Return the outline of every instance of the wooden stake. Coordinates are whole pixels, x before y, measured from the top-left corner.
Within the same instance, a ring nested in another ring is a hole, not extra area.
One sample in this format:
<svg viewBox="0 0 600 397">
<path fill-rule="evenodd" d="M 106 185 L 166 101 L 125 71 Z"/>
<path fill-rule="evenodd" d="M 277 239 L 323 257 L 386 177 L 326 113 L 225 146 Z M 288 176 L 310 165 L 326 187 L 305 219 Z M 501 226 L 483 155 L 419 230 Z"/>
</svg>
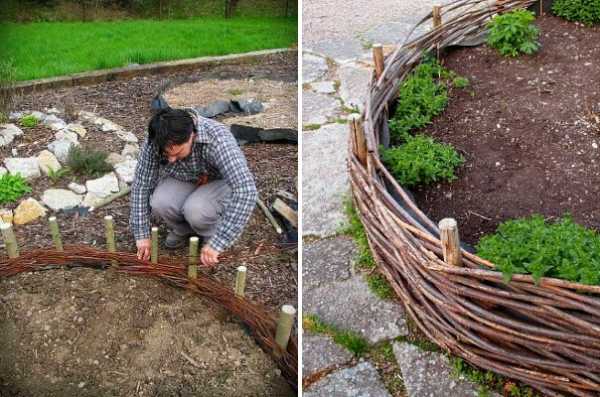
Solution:
<svg viewBox="0 0 600 397">
<path fill-rule="evenodd" d="M 106 234 L 106 243 L 108 252 L 112 253 L 116 252 L 116 246 L 115 241 L 114 228 L 113 217 L 109 215 L 104 217 L 105 222 Z M 111 264 L 113 266 L 118 266 L 116 261 L 112 259 Z"/>
<path fill-rule="evenodd" d="M 244 298 L 245 294 L 245 290 L 246 278 L 247 270 L 246 266 L 240 266 L 237 268 L 237 272 L 235 284 L 235 295 L 241 298 Z"/>
<path fill-rule="evenodd" d="M 376 79 L 378 80 L 381 76 L 384 70 L 384 61 L 383 48 L 382 44 L 377 43 L 373 45 L 372 49 L 376 75 Z"/>
<path fill-rule="evenodd" d="M 59 226 L 57 222 L 57 218 L 54 216 L 48 218 L 49 225 L 50 229 L 50 231 L 54 244 L 57 250 L 62 252 L 63 250 L 63 246 L 59 229 Z"/>
<path fill-rule="evenodd" d="M 0 229 L 6 248 L 9 258 L 17 258 L 19 255 L 18 245 L 11 224 L 5 223 L 0 222 Z"/>
<path fill-rule="evenodd" d="M 454 266 L 462 266 L 462 259 L 458 229 L 456 220 L 452 218 L 443 218 L 439 224 L 444 261 L 448 264 Z"/>
<path fill-rule="evenodd" d="M 267 218 L 274 227 L 276 231 L 279 235 L 283 233 L 283 229 L 277 220 L 276 220 L 271 212 L 265 204 L 261 199 L 257 199 L 257 203 Z"/>
<path fill-rule="evenodd" d="M 154 265 L 158 263 L 158 227 L 152 227 L 151 232 L 151 261 Z"/>
<path fill-rule="evenodd" d="M 441 6 L 433 6 L 432 16 L 433 18 L 433 28 L 435 29 L 439 28 L 442 24 L 441 11 Z"/>
<path fill-rule="evenodd" d="M 277 329 L 275 338 L 278 345 L 284 350 L 286 350 L 290 338 L 295 316 L 296 312 L 295 308 L 290 305 L 282 305 L 281 312 L 278 321 Z"/>
<path fill-rule="evenodd" d="M 197 279 L 197 271 L 198 253 L 199 239 L 196 235 L 190 238 L 189 253 L 188 276 L 191 279 Z"/>
<path fill-rule="evenodd" d="M 366 165 L 367 161 L 367 147 L 366 140 L 360 117 L 360 115 L 354 114 L 350 116 L 349 121 L 350 132 L 354 138 L 355 146 L 356 144 L 355 150 L 356 149 L 355 153 L 363 165 Z"/>
<path fill-rule="evenodd" d="M 543 14 L 543 0 L 540 0 L 539 9 L 539 15 L 542 16 Z"/>
<path fill-rule="evenodd" d="M 273 209 L 283 216 L 285 218 L 296 228 L 298 227 L 298 219 L 297 212 L 290 207 L 284 202 L 278 198 L 277 198 L 272 205 Z"/>
</svg>

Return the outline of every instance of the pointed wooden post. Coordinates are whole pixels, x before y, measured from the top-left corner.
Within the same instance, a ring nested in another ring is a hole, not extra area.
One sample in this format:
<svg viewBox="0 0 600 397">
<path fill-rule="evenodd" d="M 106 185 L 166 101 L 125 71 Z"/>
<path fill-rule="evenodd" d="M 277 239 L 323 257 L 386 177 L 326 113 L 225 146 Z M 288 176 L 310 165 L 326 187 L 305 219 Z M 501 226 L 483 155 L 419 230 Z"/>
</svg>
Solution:
<svg viewBox="0 0 600 397">
<path fill-rule="evenodd" d="M 5 245 L 9 258 L 17 258 L 19 255 L 18 245 L 11 224 L 7 223 L 0 222 L 0 229 Z"/>
<path fill-rule="evenodd" d="M 109 215 L 104 217 L 106 233 L 106 244 L 108 252 L 112 253 L 116 252 L 116 248 L 114 230 L 114 226 L 113 217 Z M 116 260 L 112 260 L 110 265 L 117 267 L 118 265 Z"/>
<path fill-rule="evenodd" d="M 190 242 L 189 249 L 188 277 L 191 279 L 197 279 L 197 271 L 198 253 L 199 239 L 196 235 L 192 237 L 190 237 L 189 244 Z"/>
<path fill-rule="evenodd" d="M 295 308 L 290 305 L 283 305 L 279 316 L 276 334 L 276 342 L 283 350 L 287 350 L 287 346 L 290 338 L 296 312 Z"/>
<path fill-rule="evenodd" d="M 48 218 L 49 225 L 50 231 L 55 247 L 57 251 L 63 251 L 63 246 L 59 229 L 59 226 L 57 222 L 57 218 L 54 216 Z"/>
<path fill-rule="evenodd" d="M 442 24 L 441 10 L 441 6 L 433 6 L 432 16 L 433 20 L 433 28 L 435 29 L 439 28 Z"/>
<path fill-rule="evenodd" d="M 382 44 L 377 43 L 373 45 L 372 49 L 373 53 L 373 57 L 376 75 L 376 79 L 378 80 L 381 76 L 384 70 L 384 61 L 383 48 Z"/>
<path fill-rule="evenodd" d="M 244 298 L 245 294 L 245 290 L 246 278 L 247 270 L 246 266 L 240 266 L 237 268 L 237 272 L 235 284 L 235 295 L 241 298 Z"/>
<path fill-rule="evenodd" d="M 351 135 L 355 144 L 355 153 L 363 165 L 367 165 L 367 146 L 363 128 L 360 115 L 356 114 L 352 114 L 349 119 L 349 126 Z"/>
<path fill-rule="evenodd" d="M 158 263 L 158 227 L 152 227 L 151 232 L 151 261 L 154 265 Z"/>
<path fill-rule="evenodd" d="M 462 266 L 462 257 L 458 229 L 456 220 L 452 218 L 443 218 L 439 224 L 440 232 L 444 261 L 448 264 L 454 266 Z"/>
</svg>

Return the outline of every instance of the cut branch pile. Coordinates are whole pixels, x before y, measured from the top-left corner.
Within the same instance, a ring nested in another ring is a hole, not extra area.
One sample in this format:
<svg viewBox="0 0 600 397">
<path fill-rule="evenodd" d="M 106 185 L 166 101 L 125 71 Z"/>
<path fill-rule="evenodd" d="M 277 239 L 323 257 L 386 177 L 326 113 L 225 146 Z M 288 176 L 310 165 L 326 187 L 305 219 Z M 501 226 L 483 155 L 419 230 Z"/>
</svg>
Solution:
<svg viewBox="0 0 600 397">
<path fill-rule="evenodd" d="M 476 37 L 484 31 L 486 22 L 495 14 L 532 5 L 532 0 L 493 1 L 475 0 L 459 0 L 438 8 L 443 22 L 424 35 L 406 42 L 385 59 L 383 68 L 376 68 L 370 85 L 364 113 L 350 122 L 349 164 L 354 201 L 366 230 L 374 257 L 421 331 L 442 348 L 477 366 L 524 382 L 551 396 L 569 395 L 590 397 L 600 395 L 600 286 L 588 286 L 545 277 L 537 286 L 530 275 L 515 275 L 510 283 L 505 283 L 493 264 L 463 250 L 458 251 L 459 260 L 452 265 L 445 263 L 439 227 L 421 211 L 406 191 L 395 180 L 379 159 L 378 147 L 389 143 L 389 113 L 401 83 L 427 52 L 443 50 L 464 40 Z M 432 26 L 433 11 L 416 25 Z M 376 64 L 378 52 L 374 49 Z"/>
</svg>

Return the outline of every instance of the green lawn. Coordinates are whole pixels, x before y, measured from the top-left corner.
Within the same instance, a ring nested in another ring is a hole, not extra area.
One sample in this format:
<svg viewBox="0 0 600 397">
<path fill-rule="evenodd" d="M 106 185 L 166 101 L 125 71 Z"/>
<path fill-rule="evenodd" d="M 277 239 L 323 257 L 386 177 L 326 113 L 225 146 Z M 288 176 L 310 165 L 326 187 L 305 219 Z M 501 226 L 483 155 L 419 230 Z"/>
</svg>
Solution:
<svg viewBox="0 0 600 397">
<path fill-rule="evenodd" d="M 206 18 L 190 20 L 134 20 L 110 22 L 60 22 L 23 24 L 7 23 L 0 25 L 0 59 L 12 59 L 17 71 L 17 80 L 26 80 L 65 75 L 85 71 L 119 67 L 132 63 L 141 64 L 169 60 L 237 53 L 273 48 L 288 47 L 297 43 L 297 18 L 263 18 L 236 18 L 226 20 L 222 18 Z"/>
</svg>

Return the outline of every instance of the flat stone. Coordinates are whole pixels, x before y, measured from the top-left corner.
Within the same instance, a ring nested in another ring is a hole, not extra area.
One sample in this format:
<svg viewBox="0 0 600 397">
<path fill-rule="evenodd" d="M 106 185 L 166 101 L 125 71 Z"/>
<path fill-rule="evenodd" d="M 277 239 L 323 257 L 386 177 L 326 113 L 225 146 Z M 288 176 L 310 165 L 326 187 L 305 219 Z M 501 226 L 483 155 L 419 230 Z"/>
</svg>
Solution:
<svg viewBox="0 0 600 397">
<path fill-rule="evenodd" d="M 78 184 L 74 182 L 70 182 L 72 183 L 69 183 L 68 188 L 75 193 L 81 195 L 86 193 L 87 191 L 86 187 L 84 185 Z"/>
<path fill-rule="evenodd" d="M 360 36 L 366 41 L 371 43 L 392 44 L 402 44 L 408 37 L 409 32 L 413 29 L 417 21 L 412 22 L 409 21 L 405 22 L 390 22 L 373 27 Z M 418 37 L 427 32 L 427 28 L 425 25 L 421 25 L 409 36 L 413 39 Z"/>
<path fill-rule="evenodd" d="M 70 190 L 62 189 L 49 189 L 43 192 L 42 198 L 42 202 L 48 207 L 55 211 L 73 208 L 77 206 L 81 203 L 83 197 L 74 193 Z"/>
<path fill-rule="evenodd" d="M 100 129 L 104 132 L 109 132 L 113 131 L 122 130 L 121 126 L 105 118 L 100 117 L 96 117 L 93 121 L 93 123 L 100 127 Z"/>
<path fill-rule="evenodd" d="M 55 115 L 60 114 L 63 112 L 55 107 L 51 107 L 53 108 L 47 108 L 45 109 L 47 114 Z"/>
<path fill-rule="evenodd" d="M 302 64 L 303 68 L 302 73 L 303 79 L 303 83 L 311 83 L 321 78 L 326 74 L 328 70 L 328 66 L 325 58 L 308 53 L 303 53 L 302 58 Z"/>
<path fill-rule="evenodd" d="M 375 367 L 370 362 L 362 362 L 355 366 L 336 371 L 311 385 L 309 389 L 304 391 L 302 396 L 310 397 L 392 397 L 386 389 Z"/>
<path fill-rule="evenodd" d="M 93 193 L 88 192 L 84 198 L 82 204 L 83 207 L 96 207 L 103 199 L 103 198 Z"/>
<path fill-rule="evenodd" d="M 120 139 L 125 142 L 133 143 L 137 143 L 138 139 L 132 132 L 119 129 L 114 131 L 114 134 Z"/>
<path fill-rule="evenodd" d="M 338 75 L 341 83 L 340 86 L 340 96 L 347 107 L 358 109 L 360 113 L 364 108 L 364 103 L 367 97 L 368 85 L 372 75 L 372 69 L 358 64 L 347 64 L 341 66 L 338 71 Z"/>
<path fill-rule="evenodd" d="M 336 114 L 340 112 L 341 108 L 341 103 L 336 99 L 330 96 L 316 93 L 309 91 L 304 91 L 302 103 L 303 111 L 302 119 L 303 125 L 316 124 L 322 125 L 328 122 L 329 120 L 334 118 Z"/>
<path fill-rule="evenodd" d="M 44 122 L 47 116 L 46 114 L 38 111 L 34 111 L 26 113 L 26 115 L 31 115 L 37 118 L 40 122 Z"/>
<path fill-rule="evenodd" d="M 336 368 L 351 361 L 353 356 L 348 350 L 337 344 L 328 336 L 308 334 L 304 334 L 302 346 L 303 356 L 302 364 L 303 372 L 303 377 L 308 377 L 322 370 Z"/>
<path fill-rule="evenodd" d="M 394 301 L 382 300 L 369 290 L 368 285 L 361 275 L 357 275 L 347 280 L 334 282 L 306 292 L 303 296 L 303 312 L 315 314 L 326 323 L 334 325 L 341 329 L 357 332 L 372 344 L 402 336 L 408 334 L 404 311 L 401 305 Z"/>
<path fill-rule="evenodd" d="M 80 144 L 79 143 L 79 135 L 76 133 L 65 129 L 60 131 L 55 134 L 55 139 L 58 140 L 68 140 L 72 142 L 76 145 Z"/>
<path fill-rule="evenodd" d="M 400 366 L 405 386 L 409 397 L 424 397 L 471 396 L 475 397 L 479 396 L 478 391 L 479 386 L 463 379 L 458 379 L 454 377 L 447 357 L 443 353 L 430 352 L 422 350 L 418 347 L 408 342 L 394 342 L 393 349 L 396 360 Z M 498 393 L 490 393 L 491 396 L 500 397 Z"/>
<path fill-rule="evenodd" d="M 45 207 L 41 205 L 38 201 L 32 198 L 27 199 L 22 201 L 19 205 L 14 212 L 14 218 L 13 220 L 16 225 L 22 225 L 30 223 L 46 215 L 47 211 Z"/>
<path fill-rule="evenodd" d="M 55 131 L 59 131 L 64 129 L 67 127 L 67 123 L 63 120 L 59 118 L 55 115 L 48 115 L 43 119 L 43 124 L 49 127 L 53 130 Z"/>
<path fill-rule="evenodd" d="M 137 164 L 137 160 L 129 159 L 125 161 L 114 166 L 115 172 L 120 180 L 128 184 L 132 183 L 134 179 L 135 171 Z"/>
<path fill-rule="evenodd" d="M 47 150 L 44 150 L 38 154 L 37 158 L 41 171 L 46 175 L 48 175 L 50 171 L 48 170 L 59 171 L 62 167 L 60 163 L 56 157 L 53 153 Z"/>
<path fill-rule="evenodd" d="M 324 81 L 320 82 L 315 82 L 310 84 L 313 91 L 314 91 L 321 94 L 332 94 L 336 92 L 335 85 L 333 81 Z"/>
<path fill-rule="evenodd" d="M 114 167 L 117 164 L 124 162 L 126 159 L 125 157 L 117 153 L 111 152 L 113 153 L 109 153 L 106 159 L 106 162 Z"/>
<path fill-rule="evenodd" d="M 347 222 L 343 208 L 343 202 L 349 191 L 348 173 L 346 165 L 348 137 L 348 126 L 340 124 L 331 124 L 322 127 L 318 130 L 303 134 L 302 166 L 303 190 L 303 234 L 324 237 L 338 233 L 341 227 Z M 326 162 L 315 160 L 317 159 L 327 159 Z"/>
<path fill-rule="evenodd" d="M 96 195 L 101 198 L 105 198 L 111 194 L 119 191 L 119 185 L 117 177 L 115 173 L 111 173 L 107 174 L 100 178 L 95 179 L 86 181 L 86 187 L 88 192 Z"/>
<path fill-rule="evenodd" d="M 351 238 L 341 236 L 328 239 L 319 240 L 311 243 L 305 243 L 303 250 L 303 263 L 302 267 L 303 283 L 303 290 L 307 291 L 325 284 L 336 281 L 345 280 L 351 277 L 351 270 L 352 263 L 357 253 L 356 245 Z"/>
<path fill-rule="evenodd" d="M 74 123 L 70 123 L 72 124 L 68 124 L 66 128 L 68 131 L 76 133 L 79 137 L 83 138 L 87 135 L 87 130 L 80 124 Z"/>
<path fill-rule="evenodd" d="M 13 223 L 13 211 L 10 209 L 1 208 L 3 209 L 0 209 L 0 223 L 11 224 Z"/>
<path fill-rule="evenodd" d="M 97 118 L 97 116 L 95 113 L 81 110 L 83 111 L 79 111 L 78 116 L 78 118 L 84 121 L 86 121 L 94 123 L 94 122 Z"/>
<path fill-rule="evenodd" d="M 330 39 L 317 42 L 312 45 L 309 49 L 312 52 L 320 54 L 333 59 L 338 63 L 343 63 L 360 57 L 366 50 L 361 42 L 355 38 L 348 38 L 344 39 Z"/>
<path fill-rule="evenodd" d="M 2 124 L 0 127 L 0 147 L 6 146 L 12 143 L 15 137 L 23 135 L 23 131 L 18 127 L 14 124 Z"/>
<path fill-rule="evenodd" d="M 48 149 L 56 156 L 59 161 L 64 163 L 68 159 L 68 155 L 70 150 L 73 146 L 78 146 L 73 141 L 66 139 L 62 139 L 60 140 L 56 140 L 52 142 L 48 145 Z"/>
<path fill-rule="evenodd" d="M 36 157 L 31 157 L 27 158 L 6 158 L 4 162 L 5 165 L 10 174 L 19 174 L 23 177 L 27 179 L 33 179 L 41 176 L 38 160 Z"/>
<path fill-rule="evenodd" d="M 121 153 L 121 156 L 126 157 L 133 159 L 137 159 L 139 155 L 140 151 L 140 148 L 138 144 L 133 143 L 129 143 L 124 146 L 124 147 Z"/>
<path fill-rule="evenodd" d="M 9 120 L 11 121 L 15 121 L 20 120 L 23 116 L 27 114 L 26 112 L 16 111 L 14 112 L 10 112 L 9 115 Z"/>
</svg>

